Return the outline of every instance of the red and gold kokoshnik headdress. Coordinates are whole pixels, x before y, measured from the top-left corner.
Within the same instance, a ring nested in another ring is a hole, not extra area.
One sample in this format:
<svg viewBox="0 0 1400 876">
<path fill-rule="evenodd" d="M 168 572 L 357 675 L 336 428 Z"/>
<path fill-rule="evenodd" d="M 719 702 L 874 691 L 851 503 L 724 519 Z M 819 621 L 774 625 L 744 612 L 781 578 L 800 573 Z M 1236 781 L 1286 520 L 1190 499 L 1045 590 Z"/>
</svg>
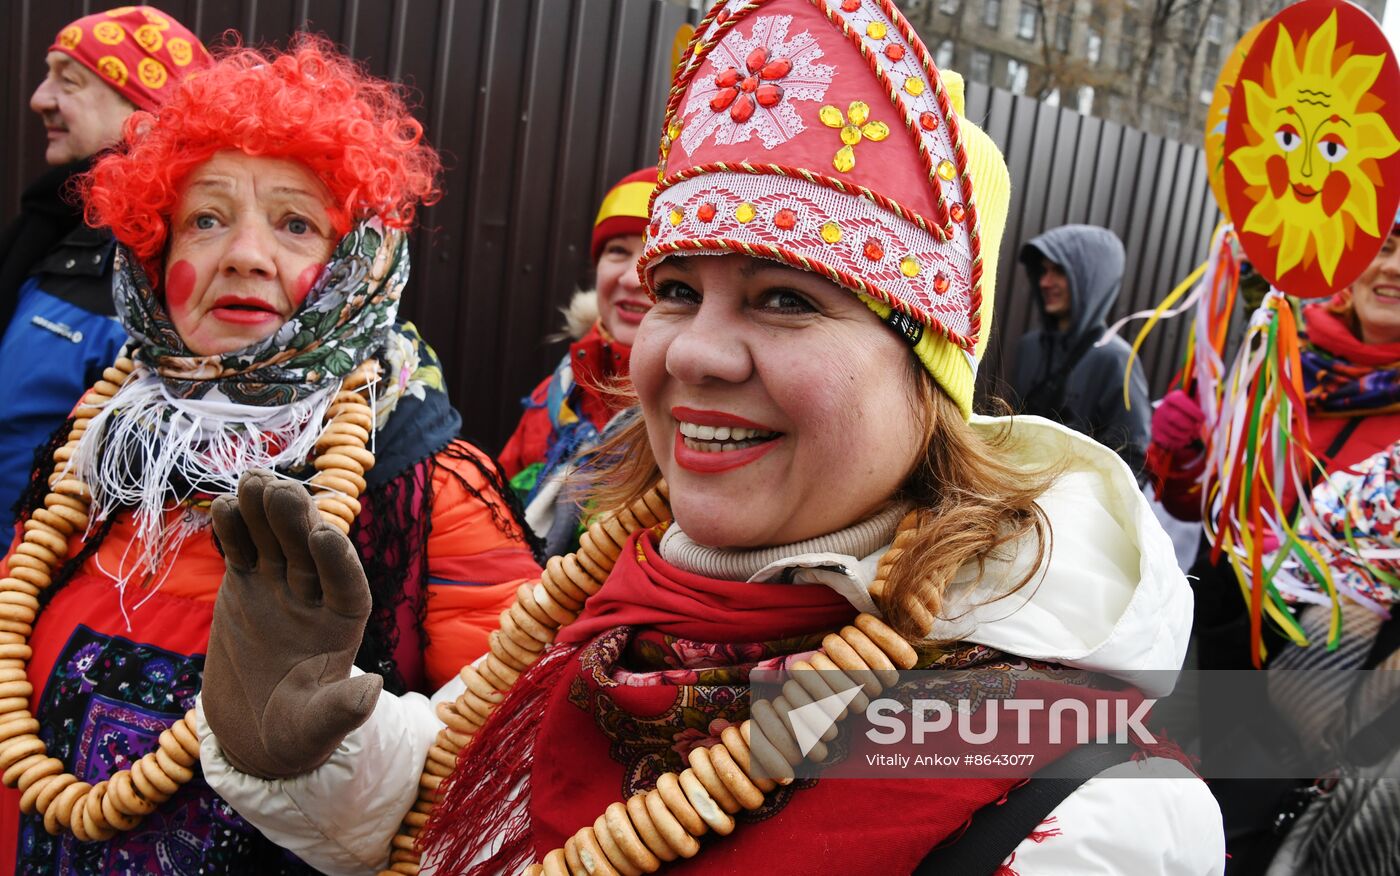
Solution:
<svg viewBox="0 0 1400 876">
<path fill-rule="evenodd" d="M 671 89 L 661 147 L 660 180 L 650 208 L 649 240 L 639 270 L 650 288 L 653 268 L 668 255 L 743 252 L 814 272 L 856 292 L 914 346 L 917 357 L 968 414 L 976 369 L 990 323 L 997 250 L 1005 220 L 1010 183 L 1000 153 L 985 134 L 961 118 L 962 81 L 954 74 L 940 75 L 920 38 L 889 0 L 724 0 L 702 18 Z"/>
</svg>

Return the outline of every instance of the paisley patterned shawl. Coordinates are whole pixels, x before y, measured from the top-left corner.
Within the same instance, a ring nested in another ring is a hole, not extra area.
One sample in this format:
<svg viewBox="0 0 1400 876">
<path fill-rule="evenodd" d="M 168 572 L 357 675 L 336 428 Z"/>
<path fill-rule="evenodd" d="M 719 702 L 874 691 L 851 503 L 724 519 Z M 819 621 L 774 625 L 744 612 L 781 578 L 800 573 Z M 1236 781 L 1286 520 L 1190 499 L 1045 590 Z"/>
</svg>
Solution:
<svg viewBox="0 0 1400 876">
<path fill-rule="evenodd" d="M 287 405 L 338 383 L 372 352 L 382 347 L 396 317 L 400 298 L 410 270 L 407 237 L 402 231 L 385 227 L 379 219 L 371 218 L 358 223 L 340 242 L 300 308 L 270 337 L 235 352 L 217 355 L 198 355 L 189 350 L 144 272 L 122 247 L 118 247 L 115 265 L 114 297 L 120 321 L 137 344 L 136 359 L 156 370 L 170 395 L 187 399 L 219 398 L 239 404 L 265 406 Z"/>
</svg>

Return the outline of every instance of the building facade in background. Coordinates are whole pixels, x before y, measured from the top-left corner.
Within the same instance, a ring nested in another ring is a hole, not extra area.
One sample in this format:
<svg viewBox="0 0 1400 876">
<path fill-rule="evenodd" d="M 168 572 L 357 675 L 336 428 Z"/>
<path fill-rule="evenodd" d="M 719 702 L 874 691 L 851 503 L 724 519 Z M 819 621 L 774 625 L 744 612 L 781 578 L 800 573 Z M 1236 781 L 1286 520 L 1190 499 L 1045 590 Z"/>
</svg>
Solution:
<svg viewBox="0 0 1400 876">
<path fill-rule="evenodd" d="M 1199 143 L 1217 74 L 1237 40 L 1255 24 L 1291 4 L 1292 0 L 895 0 L 927 42 L 937 65 L 961 71 L 965 77 L 1185 142 Z M 1387 0 L 1354 0 L 1381 21 Z"/>
</svg>

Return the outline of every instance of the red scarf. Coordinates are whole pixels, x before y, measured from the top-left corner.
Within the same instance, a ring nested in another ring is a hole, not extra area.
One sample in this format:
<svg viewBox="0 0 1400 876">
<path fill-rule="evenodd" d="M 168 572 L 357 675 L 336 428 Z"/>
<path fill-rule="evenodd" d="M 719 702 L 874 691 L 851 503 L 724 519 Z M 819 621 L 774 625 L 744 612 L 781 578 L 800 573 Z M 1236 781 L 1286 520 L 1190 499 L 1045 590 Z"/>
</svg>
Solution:
<svg viewBox="0 0 1400 876">
<path fill-rule="evenodd" d="M 815 650 L 823 634 L 852 620 L 855 609 L 826 587 L 720 581 L 675 569 L 659 557 L 652 533 L 630 540 L 610 578 L 576 622 L 561 632 L 560 643 L 521 678 L 462 758 L 424 835 L 424 845 L 442 873 L 510 874 L 553 849 L 615 802 L 653 786 L 659 772 L 682 769 L 690 747 L 713 744 L 724 726 L 747 718 L 747 680 L 750 669 L 775 667 Z M 757 813 L 737 816 L 740 824 L 729 838 L 705 837 L 697 859 L 667 865 L 667 872 L 698 874 L 725 872 L 808 873 L 828 869 L 835 860 L 847 874 L 909 873 L 936 844 L 956 835 L 984 805 L 1000 800 L 1021 780 L 989 777 L 971 779 L 807 780 L 775 792 Z M 979 645 L 949 651 L 940 665 L 1015 669 L 1020 664 Z M 504 839 L 496 855 L 469 870 L 465 865 L 494 839 Z M 522 780 L 530 804 L 521 812 L 505 796 Z M 1040 747 L 1037 766 L 1067 751 L 1068 746 Z M 1086 700 L 1124 695 L 1084 689 Z"/>
<path fill-rule="evenodd" d="M 1301 352 L 1307 401 L 1310 411 L 1325 415 L 1355 417 L 1400 410 L 1400 343 L 1368 344 L 1353 334 L 1350 324 L 1355 312 L 1348 292 L 1343 292 L 1326 302 L 1306 305 L 1303 310 L 1304 343 Z"/>
</svg>

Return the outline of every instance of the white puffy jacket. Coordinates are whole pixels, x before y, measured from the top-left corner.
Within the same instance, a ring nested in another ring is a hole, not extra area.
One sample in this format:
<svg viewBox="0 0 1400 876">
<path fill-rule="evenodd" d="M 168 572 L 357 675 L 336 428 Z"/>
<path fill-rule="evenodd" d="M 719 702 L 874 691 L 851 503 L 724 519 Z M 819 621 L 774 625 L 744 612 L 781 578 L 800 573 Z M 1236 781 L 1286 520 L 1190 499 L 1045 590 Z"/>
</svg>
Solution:
<svg viewBox="0 0 1400 876">
<path fill-rule="evenodd" d="M 959 638 L 1023 656 L 1111 674 L 1139 684 L 1150 697 L 1166 694 L 1162 673 L 1145 671 L 1180 669 L 1192 620 L 1192 595 L 1175 561 L 1172 546 L 1118 455 L 1067 428 L 1037 417 L 1016 417 L 1009 452 L 1029 466 L 1061 461 L 1066 472 L 1038 502 L 1051 522 L 1054 543 L 1041 578 L 1016 593 L 992 602 L 1000 582 L 1019 580 L 1029 559 L 989 563 L 981 585 L 961 577 L 950 591 L 948 615 L 960 619 L 939 624 L 932 634 L 940 639 Z M 387 865 L 389 842 L 416 796 L 418 775 L 440 724 L 427 697 L 383 695 L 369 721 L 348 736 L 329 761 L 314 772 L 288 780 L 266 781 L 240 773 L 228 764 L 200 712 L 201 756 L 209 785 L 264 834 L 332 876 L 371 874 Z M 1205 785 L 1174 760 L 1152 759 L 1118 765 L 1085 782 L 1051 813 L 1058 834 L 1021 843 L 1007 862 L 1021 876 L 1052 874 L 1221 874 L 1225 864 L 1224 840 L 1219 808 Z M 785 568 L 799 568 L 798 580 L 827 583 L 864 612 L 876 610 L 867 590 L 884 549 L 862 558 L 829 554 L 798 555 L 767 566 L 753 580 L 776 578 Z M 974 419 L 976 429 L 1004 429 L 1006 420 Z M 458 681 L 438 692 L 434 700 L 453 697 L 462 690 Z"/>
</svg>

